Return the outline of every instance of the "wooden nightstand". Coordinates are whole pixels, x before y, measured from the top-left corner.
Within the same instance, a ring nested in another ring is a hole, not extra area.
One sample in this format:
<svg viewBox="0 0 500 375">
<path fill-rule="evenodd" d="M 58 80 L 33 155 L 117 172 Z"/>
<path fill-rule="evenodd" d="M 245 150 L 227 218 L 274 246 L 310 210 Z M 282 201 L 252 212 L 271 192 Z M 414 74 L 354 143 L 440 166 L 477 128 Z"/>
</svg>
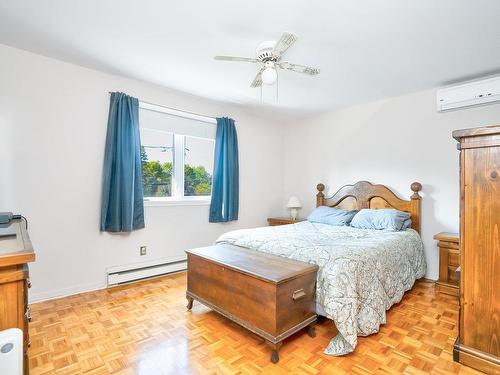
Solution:
<svg viewBox="0 0 500 375">
<path fill-rule="evenodd" d="M 296 223 L 306 220 L 304 219 L 298 219 L 294 220 L 288 217 L 271 217 L 273 218 L 268 218 L 267 220 L 270 226 L 274 226 L 292 224 Z"/>
<path fill-rule="evenodd" d="M 436 283 L 436 290 L 442 293 L 458 296 L 459 294 L 459 281 L 456 274 L 456 270 L 460 265 L 459 235 L 455 233 L 442 232 L 435 235 L 434 239 L 440 241 L 438 242 L 439 254 L 439 279 Z"/>
</svg>

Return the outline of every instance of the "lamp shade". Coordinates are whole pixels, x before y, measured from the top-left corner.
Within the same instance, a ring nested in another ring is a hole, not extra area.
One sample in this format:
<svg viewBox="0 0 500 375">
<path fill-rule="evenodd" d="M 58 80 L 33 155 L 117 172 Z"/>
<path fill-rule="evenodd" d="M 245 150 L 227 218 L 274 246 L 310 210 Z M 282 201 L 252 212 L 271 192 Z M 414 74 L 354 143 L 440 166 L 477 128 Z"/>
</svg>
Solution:
<svg viewBox="0 0 500 375">
<path fill-rule="evenodd" d="M 287 206 L 287 208 L 301 208 L 301 203 L 297 197 L 296 196 L 292 196 L 289 200 Z"/>
</svg>

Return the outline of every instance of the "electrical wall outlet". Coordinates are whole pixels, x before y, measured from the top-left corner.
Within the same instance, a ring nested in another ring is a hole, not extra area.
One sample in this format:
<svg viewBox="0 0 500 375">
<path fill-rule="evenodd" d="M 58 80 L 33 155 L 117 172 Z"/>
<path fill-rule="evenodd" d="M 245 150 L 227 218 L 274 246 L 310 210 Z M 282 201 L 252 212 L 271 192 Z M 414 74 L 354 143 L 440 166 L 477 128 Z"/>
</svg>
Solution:
<svg viewBox="0 0 500 375">
<path fill-rule="evenodd" d="M 140 255 L 142 256 L 146 255 L 147 250 L 146 246 L 141 246 L 140 249 Z"/>
</svg>

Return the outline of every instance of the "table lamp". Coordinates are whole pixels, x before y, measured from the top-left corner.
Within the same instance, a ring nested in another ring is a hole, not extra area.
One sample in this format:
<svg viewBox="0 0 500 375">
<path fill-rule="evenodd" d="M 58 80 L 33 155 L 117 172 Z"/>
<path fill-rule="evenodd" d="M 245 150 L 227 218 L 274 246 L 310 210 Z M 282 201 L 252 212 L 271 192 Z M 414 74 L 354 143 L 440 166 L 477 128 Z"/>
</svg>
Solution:
<svg viewBox="0 0 500 375">
<path fill-rule="evenodd" d="M 299 207 L 300 208 L 301 208 L 301 204 L 299 200 L 296 196 L 292 196 L 289 200 L 287 206 L 288 209 L 290 209 L 290 215 L 293 220 L 296 220 Z"/>
</svg>

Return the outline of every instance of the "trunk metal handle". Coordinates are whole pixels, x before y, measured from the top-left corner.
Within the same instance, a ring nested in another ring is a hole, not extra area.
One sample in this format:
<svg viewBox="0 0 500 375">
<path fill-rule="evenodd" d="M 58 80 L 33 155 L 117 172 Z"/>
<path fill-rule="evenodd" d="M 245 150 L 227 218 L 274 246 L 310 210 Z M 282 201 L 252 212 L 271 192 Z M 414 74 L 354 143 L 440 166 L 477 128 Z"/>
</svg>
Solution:
<svg viewBox="0 0 500 375">
<path fill-rule="evenodd" d="M 295 301 L 299 300 L 305 297 L 306 295 L 304 289 L 299 289 L 295 291 L 294 291 L 292 295 L 292 299 Z"/>
</svg>

